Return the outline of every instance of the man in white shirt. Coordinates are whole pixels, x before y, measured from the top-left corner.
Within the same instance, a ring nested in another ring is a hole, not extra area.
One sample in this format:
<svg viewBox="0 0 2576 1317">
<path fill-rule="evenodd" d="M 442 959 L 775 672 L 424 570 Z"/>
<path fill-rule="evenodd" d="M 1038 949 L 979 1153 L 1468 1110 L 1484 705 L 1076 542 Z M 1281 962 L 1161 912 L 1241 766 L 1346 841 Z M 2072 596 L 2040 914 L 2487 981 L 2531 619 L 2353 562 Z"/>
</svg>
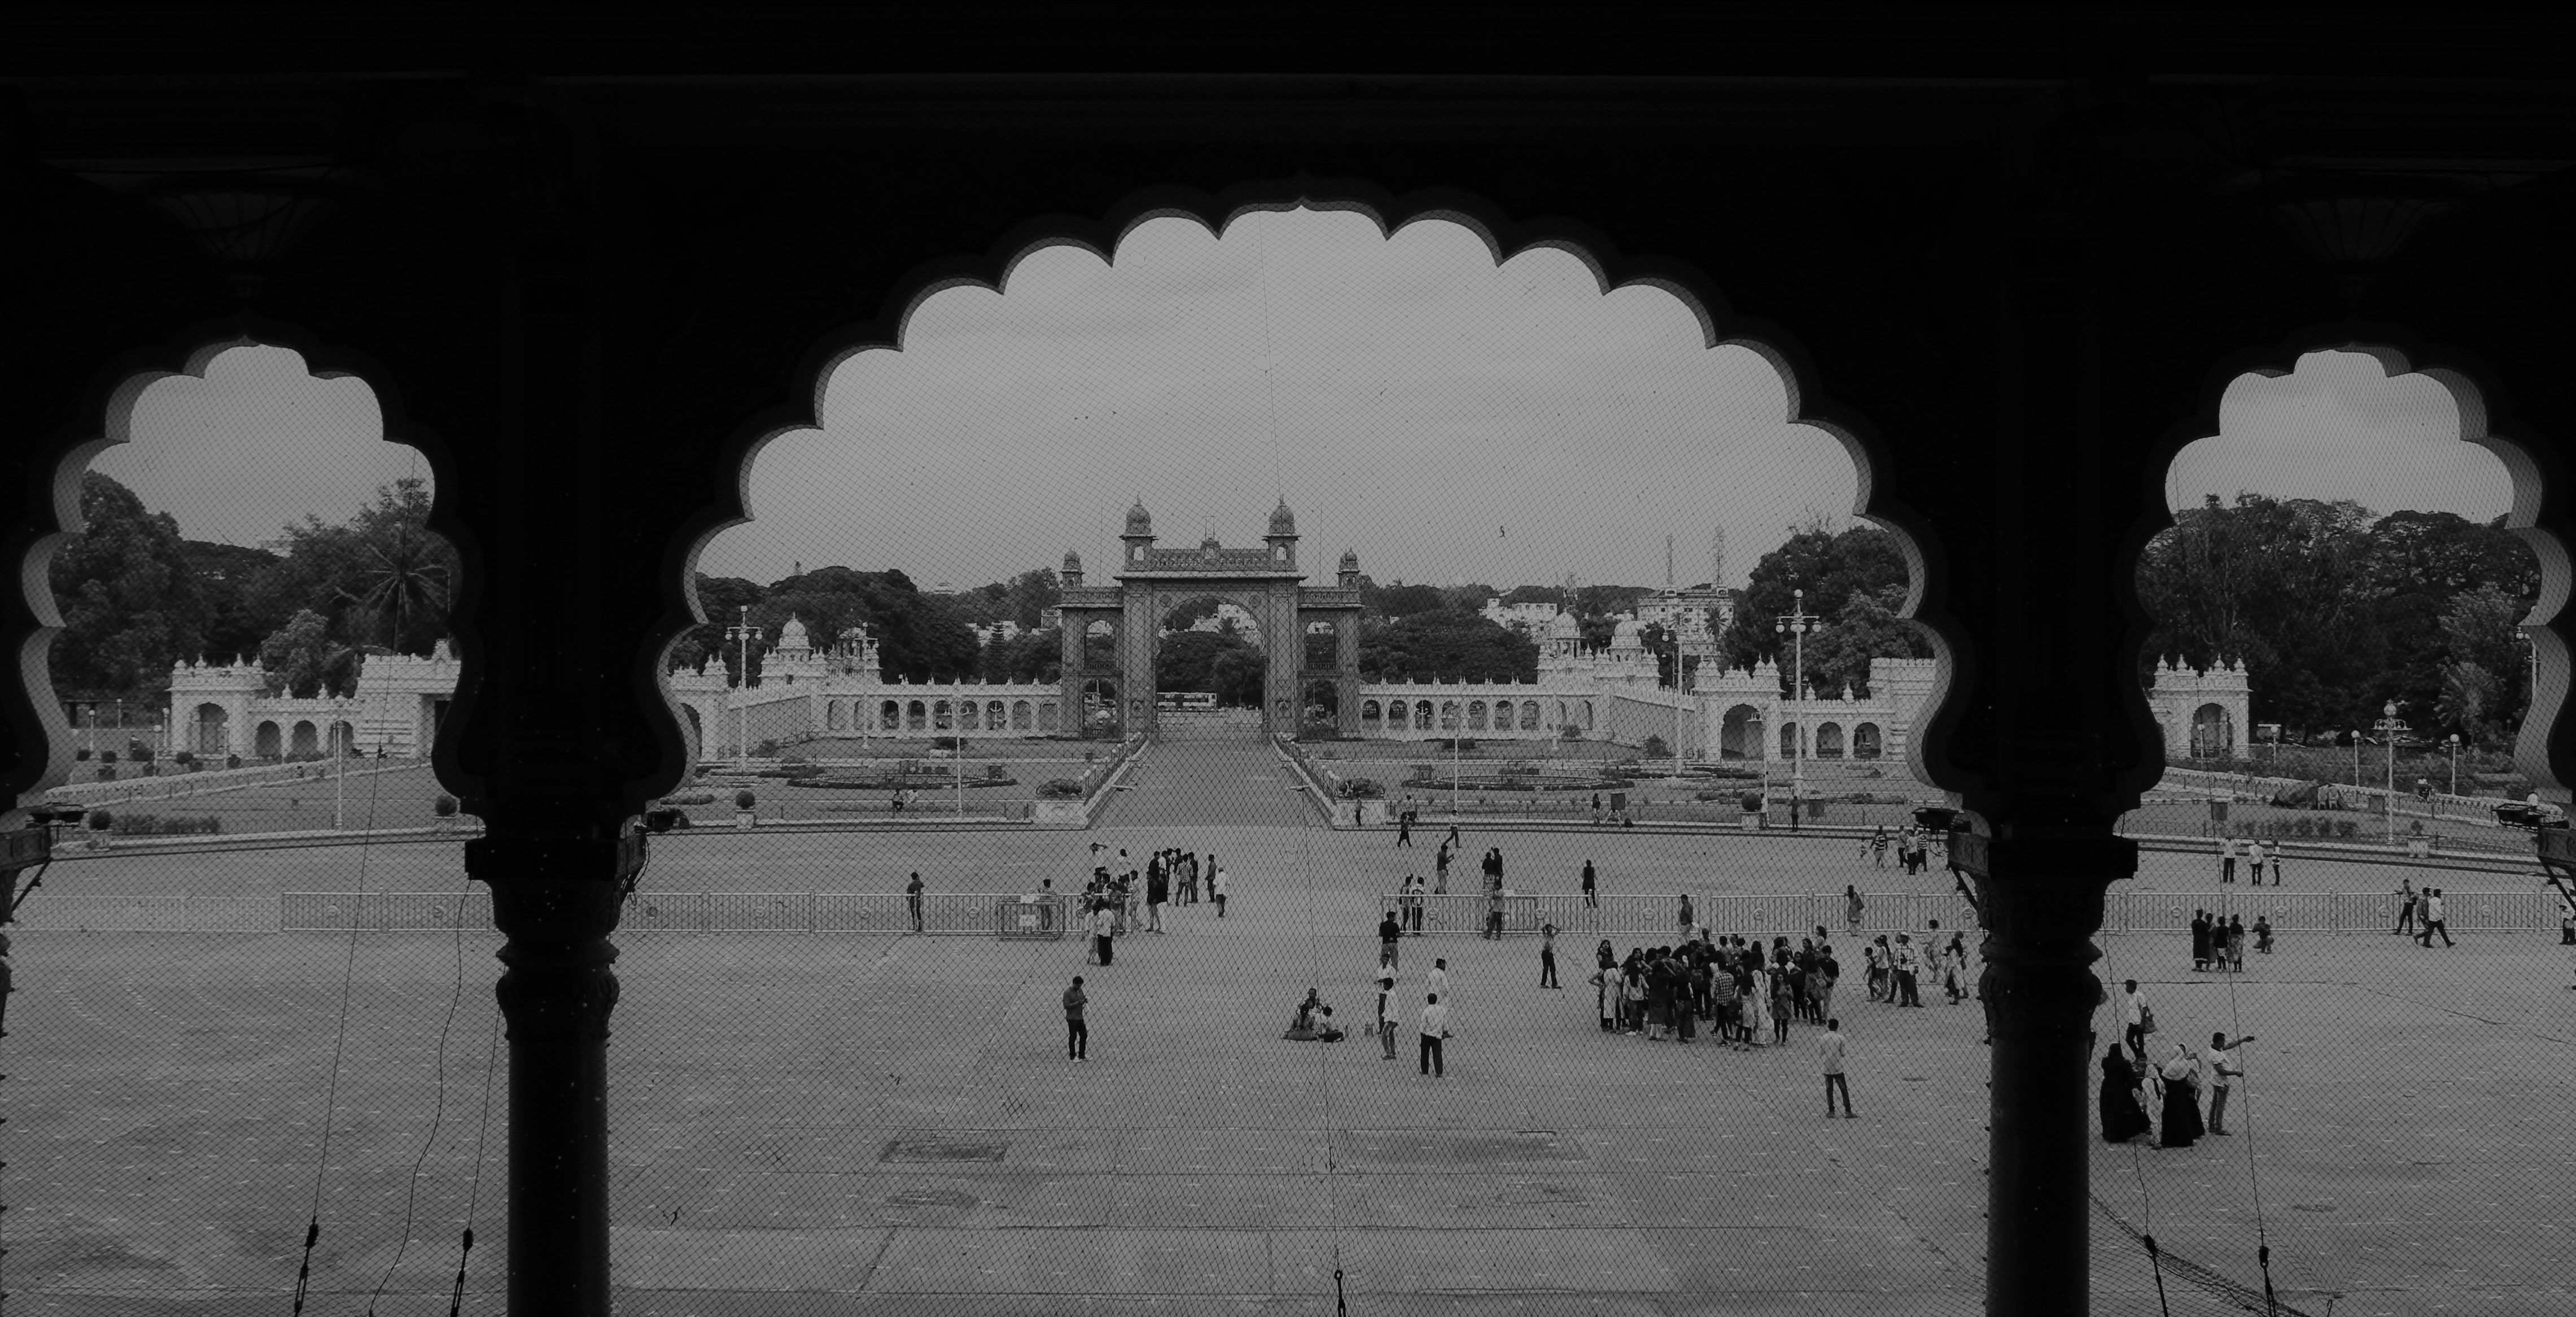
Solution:
<svg viewBox="0 0 2576 1317">
<path fill-rule="evenodd" d="M 2211 1099 L 2207 1121 L 2208 1132 L 2213 1135 L 2226 1135 L 2230 1133 L 2224 1127 L 2224 1116 L 2232 1079 L 2244 1075 L 2236 1051 L 2245 1044 L 2256 1040 L 2250 1035 L 2230 1041 L 2223 1032 L 2213 1033 L 2210 1048 L 2204 1059 L 2210 1070 Z"/>
<path fill-rule="evenodd" d="M 1918 984 L 1921 965 L 1920 954 L 1907 935 L 1899 934 L 1894 949 L 1894 974 L 1898 997 L 1897 1005 L 1901 1007 L 1921 1007 Z"/>
<path fill-rule="evenodd" d="M 2250 885 L 2257 886 L 2262 885 L 2265 862 L 2265 851 L 2259 840 L 2248 842 L 2248 865 Z"/>
<path fill-rule="evenodd" d="M 2144 1024 L 2149 1008 L 2137 981 L 2125 980 L 2122 1013 L 2124 1025 L 2124 1040 L 2136 1056 L 2141 1067 L 2146 1063 L 2144 1047 L 2146 1036 Z"/>
<path fill-rule="evenodd" d="M 1446 958 L 1435 959 L 1434 967 L 1425 975 L 1425 989 L 1427 994 L 1436 995 L 1446 993 L 1447 987 Z"/>
<path fill-rule="evenodd" d="M 2222 837 L 2217 844 L 2223 884 L 2235 882 L 2237 852 L 2235 839 Z"/>
<path fill-rule="evenodd" d="M 1376 1017 L 1376 1029 L 1383 1044 L 1383 1059 L 1396 1059 L 1396 1009 L 1393 999 L 1394 980 L 1392 976 L 1382 976 L 1377 980 Z"/>
<path fill-rule="evenodd" d="M 2419 944 L 2429 948 L 2431 939 L 2437 931 L 2447 947 L 2455 945 L 2447 930 L 2443 889 L 2428 886 L 2423 899 L 2423 929 L 2418 938 Z"/>
<path fill-rule="evenodd" d="M 1439 994 L 1433 993 L 1428 997 L 1420 1019 L 1420 1061 L 1422 1074 L 1445 1078 L 1442 1044 L 1448 1035 L 1449 1007 L 1442 1005 Z"/>
<path fill-rule="evenodd" d="M 1857 1118 L 1852 1110 L 1845 1072 L 1846 1043 L 1839 1031 L 1839 1019 L 1827 1018 L 1825 1032 L 1818 1040 L 1818 1052 L 1824 1076 L 1828 1118 L 1834 1118 L 1834 1097 L 1837 1090 L 1841 1093 L 1844 1118 Z"/>
</svg>

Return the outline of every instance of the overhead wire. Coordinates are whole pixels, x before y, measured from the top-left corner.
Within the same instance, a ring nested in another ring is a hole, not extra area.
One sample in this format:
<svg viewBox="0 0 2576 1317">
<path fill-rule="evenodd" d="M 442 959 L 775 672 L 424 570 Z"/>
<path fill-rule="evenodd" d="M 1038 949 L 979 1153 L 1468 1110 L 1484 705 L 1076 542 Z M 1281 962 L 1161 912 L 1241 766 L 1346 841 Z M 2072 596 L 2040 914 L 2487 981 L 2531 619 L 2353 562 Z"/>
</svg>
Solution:
<svg viewBox="0 0 2576 1317">
<path fill-rule="evenodd" d="M 445 1054 L 461 1002 L 464 979 L 464 943 L 465 913 L 474 880 L 468 875 L 464 889 L 458 894 L 455 918 L 455 972 L 450 1004 L 440 1032 L 434 1060 L 435 1095 L 432 1119 L 411 1172 L 396 1251 L 370 1297 L 367 1311 L 370 1317 L 408 1250 L 422 1168 L 434 1146 L 443 1121 L 445 1102 Z"/>
</svg>

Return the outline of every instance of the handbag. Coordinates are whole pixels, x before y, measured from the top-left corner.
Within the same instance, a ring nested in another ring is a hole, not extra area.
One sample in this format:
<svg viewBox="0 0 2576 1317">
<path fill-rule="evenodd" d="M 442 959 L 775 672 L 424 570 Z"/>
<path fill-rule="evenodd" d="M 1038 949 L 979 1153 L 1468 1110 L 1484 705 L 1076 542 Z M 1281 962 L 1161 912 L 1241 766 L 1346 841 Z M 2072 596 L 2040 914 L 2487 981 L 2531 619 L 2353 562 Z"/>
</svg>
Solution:
<svg viewBox="0 0 2576 1317">
<path fill-rule="evenodd" d="M 2139 1027 L 2142 1034 L 2151 1034 L 2157 1032 L 2157 1021 L 2151 1006 L 2142 1008 Z"/>
</svg>

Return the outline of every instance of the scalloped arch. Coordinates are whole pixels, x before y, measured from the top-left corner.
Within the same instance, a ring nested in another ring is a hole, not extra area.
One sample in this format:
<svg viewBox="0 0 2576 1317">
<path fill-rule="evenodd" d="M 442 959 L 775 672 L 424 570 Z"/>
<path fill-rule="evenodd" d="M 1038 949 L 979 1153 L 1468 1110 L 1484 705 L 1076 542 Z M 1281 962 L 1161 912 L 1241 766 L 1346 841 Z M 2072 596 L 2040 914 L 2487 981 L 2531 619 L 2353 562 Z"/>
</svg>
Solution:
<svg viewBox="0 0 2576 1317">
<path fill-rule="evenodd" d="M 2500 378 L 2490 367 L 2463 349 L 2428 344 L 2397 326 L 2348 324 L 2305 328 L 2272 345 L 2246 349 L 2219 361 L 2204 378 L 2197 410 L 2171 424 L 2147 455 L 2152 478 L 2142 514 L 2124 542 L 2116 585 L 2131 624 L 2121 659 L 2130 662 L 2146 643 L 2153 621 L 2136 594 L 2136 571 L 2150 540 L 2176 523 L 2166 499 L 2164 480 L 2185 446 L 2219 433 L 2219 412 L 2225 393 L 2236 381 L 2250 375 L 2276 379 L 2293 373 L 2300 357 L 2327 350 L 2370 356 L 2390 379 L 2416 374 L 2437 383 L 2453 399 L 2459 419 L 2457 440 L 2484 448 L 2500 459 L 2512 482 L 2512 504 L 2505 523 L 2533 551 L 2542 575 L 2539 596 L 2523 624 L 2536 648 L 2538 676 L 2516 745 L 2517 766 L 2555 800 L 2566 801 L 2571 773 L 2561 773 L 2550 751 L 2568 711 L 2572 649 L 2563 631 L 2571 583 L 2576 583 L 2565 540 L 2541 524 L 2554 488 L 2540 454 L 2546 450 L 2515 435 Z M 2129 697 L 2129 713 L 2143 744 L 2163 744 L 2142 691 Z M 2162 774 L 2161 754 L 2154 762 L 2140 762 L 2122 787 L 2140 795 Z"/>
<path fill-rule="evenodd" d="M 51 686 L 48 656 L 55 637 L 64 627 L 50 587 L 50 565 L 57 548 L 85 529 L 78 502 L 82 477 L 101 453 L 132 440 L 133 412 L 147 390 L 163 380 L 180 377 L 203 379 L 215 357 L 241 347 L 270 347 L 296 353 L 309 377 L 320 380 L 357 379 L 373 392 L 382 420 L 382 441 L 414 449 L 428 466 L 434 487 L 453 487 L 453 453 L 429 428 L 407 417 L 390 371 L 364 352 L 323 342 L 294 326 L 247 316 L 202 323 L 161 346 L 129 352 L 101 368 L 92 391 L 94 428 L 55 440 L 50 461 L 37 464 L 49 474 L 50 524 L 38 527 L 19 555 L 21 600 L 34 623 L 17 641 L 19 689 L 28 699 L 47 748 L 43 759 L 5 785 L 20 807 L 68 779 L 73 761 L 72 739 Z M 462 665 L 456 708 L 463 712 L 477 685 L 479 648 L 470 624 L 472 596 L 478 591 L 483 566 L 470 537 L 434 497 L 428 527 L 455 548 L 463 576 L 456 589 L 450 638 Z M 452 749 L 442 744 L 433 753 L 434 770 L 444 788 L 471 802 L 478 793 L 457 788 L 473 779 L 456 765 Z"/>
<path fill-rule="evenodd" d="M 694 590 L 695 565 L 707 545 L 727 528 L 747 523 L 750 468 L 767 444 L 787 433 L 819 427 L 828 380 L 842 363 L 862 351 L 901 349 L 912 317 L 931 296 L 958 287 L 979 287 L 1007 296 L 1009 277 L 1030 255 L 1071 245 L 1112 264 L 1118 245 L 1138 226 L 1158 219 L 1190 219 L 1221 238 L 1233 221 L 1250 212 L 1308 210 L 1356 213 L 1373 221 L 1383 238 L 1417 222 L 1441 221 L 1464 227 L 1481 241 L 1497 265 L 1530 250 L 1553 250 L 1573 256 L 1590 271 L 1601 294 L 1631 287 L 1655 288 L 1678 300 L 1698 322 L 1704 347 L 1744 347 L 1773 366 L 1787 400 L 1781 420 L 1822 430 L 1842 445 L 1858 476 L 1852 514 L 1894 534 L 1909 568 L 1909 590 L 1902 615 L 1923 627 L 1937 660 L 1936 681 L 1923 709 L 1921 733 L 1910 738 L 1909 766 L 1918 778 L 1955 794 L 1970 778 L 1947 758 L 1945 745 L 1965 714 L 1950 698 L 1970 669 L 1964 631 L 1939 607 L 1948 587 L 1944 559 L 1926 520 L 1883 489 L 1884 442 L 1876 426 L 1812 388 L 1817 372 L 1794 336 L 1781 326 L 1735 313 L 1705 275 L 1680 260 L 1626 255 L 1602 232 L 1579 220 L 1554 216 L 1515 220 L 1481 197 L 1457 189 L 1427 189 L 1398 195 L 1361 180 L 1301 176 L 1243 183 L 1216 194 L 1170 187 L 1141 189 L 1099 217 L 1048 214 L 1017 225 L 978 257 L 948 257 L 919 264 L 874 318 L 847 323 L 819 337 L 794 371 L 803 395 L 746 419 L 725 442 L 719 458 L 735 472 L 731 489 L 685 522 L 663 564 L 667 607 L 639 660 L 638 678 L 660 685 L 670 649 L 703 615 Z M 676 770 L 643 784 L 658 793 L 677 782 Z M 676 712 L 663 733 L 667 744 L 680 744 Z"/>
</svg>

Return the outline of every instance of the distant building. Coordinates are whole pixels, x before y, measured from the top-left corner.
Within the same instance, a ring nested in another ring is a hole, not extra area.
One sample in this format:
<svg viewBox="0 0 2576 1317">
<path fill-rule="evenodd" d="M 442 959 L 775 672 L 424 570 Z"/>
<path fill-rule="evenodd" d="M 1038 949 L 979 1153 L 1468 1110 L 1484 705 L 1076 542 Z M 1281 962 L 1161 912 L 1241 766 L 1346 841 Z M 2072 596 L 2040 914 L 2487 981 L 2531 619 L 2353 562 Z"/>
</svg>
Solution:
<svg viewBox="0 0 2576 1317">
<path fill-rule="evenodd" d="M 1506 605 L 1498 598 L 1489 598 L 1480 614 L 1487 620 L 1538 640 L 1544 631 L 1561 613 L 1559 606 L 1551 603 L 1534 602 Z"/>
</svg>

